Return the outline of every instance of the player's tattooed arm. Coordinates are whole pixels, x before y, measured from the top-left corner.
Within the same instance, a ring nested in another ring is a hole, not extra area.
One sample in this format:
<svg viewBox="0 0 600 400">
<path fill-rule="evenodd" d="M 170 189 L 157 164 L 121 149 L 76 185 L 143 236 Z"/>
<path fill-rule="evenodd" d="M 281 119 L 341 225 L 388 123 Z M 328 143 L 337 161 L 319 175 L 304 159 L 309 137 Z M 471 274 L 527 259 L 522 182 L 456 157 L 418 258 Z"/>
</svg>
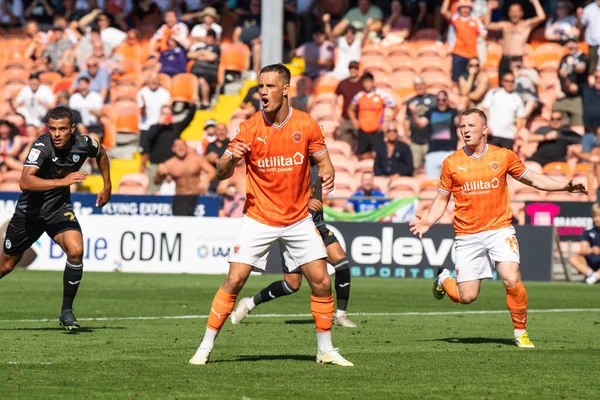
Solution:
<svg viewBox="0 0 600 400">
<path fill-rule="evenodd" d="M 334 183 L 335 175 L 334 168 L 330 159 L 328 151 L 324 151 L 320 153 L 312 155 L 313 159 L 317 165 L 319 170 L 319 177 L 321 181 L 323 193 L 330 193 L 334 188 Z"/>
<path fill-rule="evenodd" d="M 233 175 L 235 167 L 240 159 L 244 158 L 246 153 L 250 152 L 251 148 L 249 143 L 237 142 L 233 144 L 230 150 L 224 153 L 222 157 L 218 160 L 217 165 L 217 177 L 221 180 L 228 179 Z"/>
<path fill-rule="evenodd" d="M 542 174 L 529 170 L 527 174 L 520 179 L 520 182 L 540 190 L 547 191 L 566 191 L 572 193 L 579 193 L 588 194 L 587 190 L 583 184 L 575 184 L 571 181 L 563 180 L 559 181 Z"/>
<path fill-rule="evenodd" d="M 111 197 L 112 187 L 110 175 L 110 166 L 109 159 L 106 152 L 104 148 L 100 146 L 99 152 L 96 158 L 103 180 L 104 184 L 103 189 L 99 192 L 97 197 L 96 206 L 101 208 L 109 202 Z"/>
<path fill-rule="evenodd" d="M 47 179 L 41 178 L 36 175 L 39 170 L 38 168 L 29 166 L 24 166 L 19 183 L 21 191 L 45 191 L 61 187 L 68 187 L 74 183 L 80 183 L 86 180 L 87 175 L 83 172 L 79 171 L 71 173 L 64 178 L 56 179 Z"/>
</svg>

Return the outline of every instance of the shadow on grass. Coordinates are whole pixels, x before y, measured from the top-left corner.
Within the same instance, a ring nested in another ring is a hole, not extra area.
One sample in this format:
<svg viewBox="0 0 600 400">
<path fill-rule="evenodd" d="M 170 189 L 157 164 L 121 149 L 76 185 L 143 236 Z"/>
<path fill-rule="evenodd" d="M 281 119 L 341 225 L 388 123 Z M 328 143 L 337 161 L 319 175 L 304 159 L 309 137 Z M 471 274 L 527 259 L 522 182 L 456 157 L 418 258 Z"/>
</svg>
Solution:
<svg viewBox="0 0 600 400">
<path fill-rule="evenodd" d="M 314 319 L 309 319 L 305 320 L 289 320 L 283 321 L 287 324 L 294 325 L 302 325 L 315 324 Z"/>
<path fill-rule="evenodd" d="M 248 320 L 244 320 L 243 324 L 247 324 L 248 325 L 252 324 L 259 325 L 263 325 L 268 324 L 277 325 L 281 324 L 281 322 L 277 320 L 270 320 L 272 321 L 262 320 L 261 321 L 246 319 Z M 294 325 L 305 325 L 314 324 L 314 319 L 309 319 L 305 320 L 288 320 L 284 321 L 285 324 Z"/>
<path fill-rule="evenodd" d="M 514 346 L 515 344 L 514 340 L 502 338 L 495 338 L 473 337 L 467 338 L 443 338 L 427 340 L 419 340 L 426 342 L 433 342 L 438 341 L 456 344 L 499 344 L 509 346 Z"/>
<path fill-rule="evenodd" d="M 60 331 L 66 334 L 92 333 L 96 330 L 120 330 L 127 329 L 126 327 L 118 326 L 113 327 L 107 326 L 97 327 L 91 328 L 87 327 L 83 327 L 75 331 L 67 331 L 61 327 L 48 327 L 26 328 L 22 327 L 14 328 L 0 328 L 0 331 L 30 331 L 34 332 L 53 331 Z"/>
<path fill-rule="evenodd" d="M 245 355 L 239 356 L 235 359 L 231 360 L 219 360 L 211 361 L 211 363 L 219 363 L 247 361 L 251 362 L 288 360 L 301 361 L 315 361 L 315 357 L 308 355 L 298 355 L 290 354 L 288 355 L 257 355 L 249 356 Z"/>
</svg>

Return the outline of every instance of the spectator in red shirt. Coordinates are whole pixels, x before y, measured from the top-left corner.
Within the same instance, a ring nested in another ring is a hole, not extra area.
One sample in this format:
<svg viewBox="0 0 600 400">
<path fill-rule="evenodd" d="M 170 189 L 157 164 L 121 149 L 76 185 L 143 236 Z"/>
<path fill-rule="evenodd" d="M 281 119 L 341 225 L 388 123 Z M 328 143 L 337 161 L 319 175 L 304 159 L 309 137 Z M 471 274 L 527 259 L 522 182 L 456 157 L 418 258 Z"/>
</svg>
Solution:
<svg viewBox="0 0 600 400">
<path fill-rule="evenodd" d="M 341 140 L 350 144 L 353 150 L 355 146 L 357 133 L 354 127 L 354 125 L 348 114 L 348 110 L 355 95 L 362 90 L 362 84 L 358 73 L 359 69 L 359 63 L 356 61 L 351 61 L 349 64 L 350 77 L 347 78 L 339 82 L 335 92 L 336 96 L 333 100 L 333 109 L 337 107 L 339 96 L 343 96 L 342 119 L 339 131 L 338 140 Z"/>
</svg>

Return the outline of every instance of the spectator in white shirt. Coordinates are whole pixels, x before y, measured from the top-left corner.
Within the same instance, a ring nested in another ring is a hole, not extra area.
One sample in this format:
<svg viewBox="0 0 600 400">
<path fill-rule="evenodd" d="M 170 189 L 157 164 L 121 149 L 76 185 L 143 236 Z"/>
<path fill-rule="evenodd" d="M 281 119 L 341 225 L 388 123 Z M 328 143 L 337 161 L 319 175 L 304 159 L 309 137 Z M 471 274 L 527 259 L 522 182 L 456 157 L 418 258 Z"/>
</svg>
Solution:
<svg viewBox="0 0 600 400">
<path fill-rule="evenodd" d="M 206 7 L 203 11 L 198 14 L 198 17 L 202 19 L 202 23 L 195 25 L 191 31 L 190 36 L 190 43 L 193 44 L 200 43 L 204 43 L 208 30 L 211 29 L 216 33 L 217 42 L 220 42 L 223 29 L 217 22 L 221 19 L 215 8 L 211 7 Z"/>
<path fill-rule="evenodd" d="M 80 29 L 89 29 L 89 25 L 94 22 L 100 27 L 101 38 L 103 42 L 109 45 L 111 49 L 118 47 L 127 37 L 126 33 L 118 29 L 111 26 L 111 18 L 110 14 L 106 13 L 101 9 L 97 9 L 81 18 L 78 23 Z"/>
<path fill-rule="evenodd" d="M 41 86 L 39 76 L 36 72 L 29 77 L 29 85 L 22 88 L 15 99 L 15 107 L 25 118 L 26 124 L 35 126 L 39 128 L 42 126 L 42 120 L 48 111 L 55 106 L 55 97 L 51 89 L 46 86 Z"/>
<path fill-rule="evenodd" d="M 158 75 L 154 74 L 149 77 L 146 85 L 137 93 L 137 103 L 140 108 L 142 117 L 139 126 L 140 132 L 148 131 L 151 126 L 158 123 L 161 113 L 162 107 L 170 104 L 171 100 L 170 92 L 164 88 L 160 86 Z"/>
<path fill-rule="evenodd" d="M 69 107 L 78 111 L 81 115 L 83 123 L 87 130 L 88 135 L 92 136 L 100 142 L 103 135 L 103 127 L 100 121 L 102 110 L 104 104 L 102 98 L 99 93 L 90 91 L 90 79 L 86 77 L 80 77 L 78 80 L 78 85 L 79 91 L 73 94 L 69 101 Z"/>
<path fill-rule="evenodd" d="M 515 77 L 512 72 L 507 72 L 502 76 L 500 88 L 490 90 L 483 99 L 482 105 L 483 111 L 488 115 L 488 126 L 491 132 L 487 142 L 494 145 L 512 150 L 516 133 L 525 126 L 525 110 L 524 103 L 520 95 L 516 92 Z"/>
<path fill-rule="evenodd" d="M 168 49 L 168 39 L 174 37 L 179 44 L 186 49 L 189 47 L 188 38 L 189 32 L 187 26 L 182 22 L 178 21 L 178 17 L 175 10 L 167 10 L 165 14 L 165 24 L 163 24 L 151 38 L 149 46 L 151 52 L 159 52 L 159 53 Z"/>
<path fill-rule="evenodd" d="M 356 61 L 360 60 L 362 49 L 362 41 L 357 39 L 357 29 L 352 25 L 348 25 L 344 36 L 338 36 L 334 35 L 330 24 L 331 18 L 329 14 L 323 14 L 323 20 L 326 36 L 330 41 L 336 44 L 337 50 L 337 57 L 334 69 L 331 74 L 340 80 L 344 80 L 350 76 L 350 72 L 348 66 L 351 61 Z M 363 41 L 366 36 L 367 35 L 363 35 Z"/>
<path fill-rule="evenodd" d="M 597 68 L 600 48 L 599 49 L 600 41 L 600 0 L 596 0 L 588 5 L 584 8 L 582 17 L 580 22 L 582 26 L 586 26 L 584 39 L 589 46 L 589 57 L 588 72 L 590 85 L 592 85 L 594 80 L 594 74 Z"/>
</svg>

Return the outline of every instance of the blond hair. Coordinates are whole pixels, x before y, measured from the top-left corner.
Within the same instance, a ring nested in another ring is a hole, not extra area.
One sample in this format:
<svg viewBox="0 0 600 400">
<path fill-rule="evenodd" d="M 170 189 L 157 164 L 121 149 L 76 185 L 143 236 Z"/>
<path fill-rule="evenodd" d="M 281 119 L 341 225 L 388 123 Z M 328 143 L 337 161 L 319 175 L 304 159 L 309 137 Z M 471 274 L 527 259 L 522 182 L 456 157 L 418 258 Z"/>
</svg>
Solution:
<svg viewBox="0 0 600 400">
<path fill-rule="evenodd" d="M 599 215 L 600 215 L 600 203 L 594 203 L 591 208 L 591 212 L 592 216 Z"/>
</svg>

